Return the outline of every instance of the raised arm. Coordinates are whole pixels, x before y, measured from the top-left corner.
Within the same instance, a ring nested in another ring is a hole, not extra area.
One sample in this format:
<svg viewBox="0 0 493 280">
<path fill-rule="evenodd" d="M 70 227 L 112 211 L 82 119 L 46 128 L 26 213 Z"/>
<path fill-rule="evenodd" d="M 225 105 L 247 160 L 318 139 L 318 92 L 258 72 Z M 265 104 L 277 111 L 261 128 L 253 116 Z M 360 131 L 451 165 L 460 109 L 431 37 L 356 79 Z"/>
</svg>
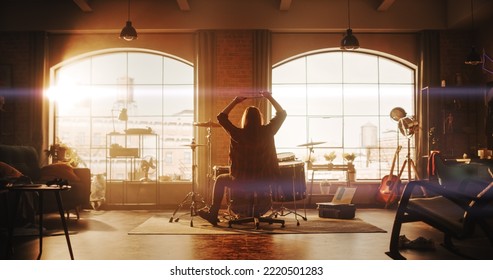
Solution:
<svg viewBox="0 0 493 280">
<path fill-rule="evenodd" d="M 236 105 L 240 103 L 246 99 L 246 97 L 241 97 L 237 96 L 223 109 L 221 113 L 223 113 L 227 115 L 229 115 L 229 114 Z"/>
<path fill-rule="evenodd" d="M 267 99 L 273 106 L 276 111 L 279 112 L 284 110 L 280 104 L 276 101 L 272 95 L 272 93 L 268 92 L 261 92 L 261 95 Z"/>
</svg>

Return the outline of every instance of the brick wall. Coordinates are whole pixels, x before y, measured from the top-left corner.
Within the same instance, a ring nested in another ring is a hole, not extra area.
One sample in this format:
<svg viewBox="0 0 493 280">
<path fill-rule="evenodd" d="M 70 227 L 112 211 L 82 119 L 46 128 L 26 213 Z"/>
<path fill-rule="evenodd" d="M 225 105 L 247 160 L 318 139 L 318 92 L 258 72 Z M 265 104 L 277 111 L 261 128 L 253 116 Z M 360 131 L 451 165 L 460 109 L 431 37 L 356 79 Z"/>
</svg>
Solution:
<svg viewBox="0 0 493 280">
<path fill-rule="evenodd" d="M 9 144 L 20 144 L 31 145 L 31 128 L 30 113 L 33 105 L 31 101 L 32 83 L 32 74 L 31 70 L 32 60 L 30 48 L 31 44 L 29 33 L 5 33 L 0 38 L 0 64 L 10 66 L 12 79 L 10 88 L 1 89 L 2 94 L 5 98 L 5 112 L 0 112 L 0 143 Z"/>
<path fill-rule="evenodd" d="M 218 31 L 216 34 L 216 54 L 215 85 L 216 87 L 214 91 L 213 114 L 216 115 L 236 96 L 241 95 L 251 90 L 253 82 L 253 31 Z M 213 164 L 218 165 L 227 165 L 228 161 L 229 142 L 229 138 L 222 128 L 214 129 L 213 156 Z M 248 105 L 253 105 L 247 101 L 243 104 L 241 104 L 231 112 L 230 117 L 234 124 L 239 124 L 243 110 Z"/>
</svg>

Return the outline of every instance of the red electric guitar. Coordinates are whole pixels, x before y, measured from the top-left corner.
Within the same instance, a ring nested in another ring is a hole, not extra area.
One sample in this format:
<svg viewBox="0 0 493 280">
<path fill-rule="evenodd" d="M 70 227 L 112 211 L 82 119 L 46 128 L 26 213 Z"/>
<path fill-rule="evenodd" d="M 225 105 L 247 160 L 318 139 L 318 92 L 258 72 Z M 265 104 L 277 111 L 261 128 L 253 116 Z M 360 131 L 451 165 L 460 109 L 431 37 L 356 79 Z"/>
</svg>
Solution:
<svg viewBox="0 0 493 280">
<path fill-rule="evenodd" d="M 397 157 L 402 147 L 403 146 L 398 146 L 394 155 L 390 171 L 390 174 L 383 177 L 381 184 L 378 190 L 376 200 L 386 204 L 386 207 L 391 204 L 395 202 L 394 200 L 399 197 L 395 193 L 395 188 L 399 187 L 401 183 L 400 177 L 396 175 L 393 175 L 394 170 Z"/>
</svg>

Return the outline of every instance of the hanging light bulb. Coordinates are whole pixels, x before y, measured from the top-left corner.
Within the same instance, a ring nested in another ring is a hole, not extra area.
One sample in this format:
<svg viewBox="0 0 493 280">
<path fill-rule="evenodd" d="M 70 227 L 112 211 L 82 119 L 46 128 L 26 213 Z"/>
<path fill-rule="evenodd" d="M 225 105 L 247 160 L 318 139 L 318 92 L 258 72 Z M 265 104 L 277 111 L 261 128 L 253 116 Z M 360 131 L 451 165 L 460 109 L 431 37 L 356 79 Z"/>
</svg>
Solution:
<svg viewBox="0 0 493 280">
<path fill-rule="evenodd" d="M 128 19 L 125 26 L 121 31 L 120 36 L 120 38 L 125 40 L 127 41 L 131 41 L 138 38 L 136 30 L 132 25 L 132 23 L 130 20 L 130 0 L 128 2 Z"/>
<path fill-rule="evenodd" d="M 465 64 L 470 65 L 477 65 L 482 63 L 482 58 L 477 51 L 476 52 L 475 46 L 472 46 L 471 50 L 467 56 L 465 62 Z M 472 33 L 474 33 L 474 15 L 473 0 L 471 0 L 471 15 L 472 29 Z M 474 42 L 474 37 L 473 40 Z"/>
<path fill-rule="evenodd" d="M 357 38 L 353 35 L 352 30 L 350 27 L 350 0 L 348 0 L 348 28 L 344 37 L 341 41 L 341 44 L 340 49 L 347 50 L 351 50 L 358 49 L 359 47 L 359 42 Z"/>
</svg>

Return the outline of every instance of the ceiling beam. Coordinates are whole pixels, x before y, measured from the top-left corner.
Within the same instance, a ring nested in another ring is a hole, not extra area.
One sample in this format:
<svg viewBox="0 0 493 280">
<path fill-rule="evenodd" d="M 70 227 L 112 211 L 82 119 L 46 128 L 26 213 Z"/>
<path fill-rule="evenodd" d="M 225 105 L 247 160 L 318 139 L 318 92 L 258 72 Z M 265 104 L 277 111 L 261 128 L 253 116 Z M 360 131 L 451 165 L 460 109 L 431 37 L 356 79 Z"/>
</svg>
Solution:
<svg viewBox="0 0 493 280">
<path fill-rule="evenodd" d="M 74 3 L 84 12 L 92 12 L 92 9 L 88 3 L 88 0 L 73 0 Z"/>
<path fill-rule="evenodd" d="M 189 11 L 191 10 L 188 0 L 176 0 L 179 7 L 181 11 Z"/>
<path fill-rule="evenodd" d="M 384 12 L 386 11 L 394 4 L 395 0 L 382 0 L 380 4 L 377 9 L 377 11 Z"/>
<path fill-rule="evenodd" d="M 279 8 L 281 11 L 285 11 L 289 10 L 292 2 L 292 0 L 280 0 L 280 4 Z"/>
</svg>

